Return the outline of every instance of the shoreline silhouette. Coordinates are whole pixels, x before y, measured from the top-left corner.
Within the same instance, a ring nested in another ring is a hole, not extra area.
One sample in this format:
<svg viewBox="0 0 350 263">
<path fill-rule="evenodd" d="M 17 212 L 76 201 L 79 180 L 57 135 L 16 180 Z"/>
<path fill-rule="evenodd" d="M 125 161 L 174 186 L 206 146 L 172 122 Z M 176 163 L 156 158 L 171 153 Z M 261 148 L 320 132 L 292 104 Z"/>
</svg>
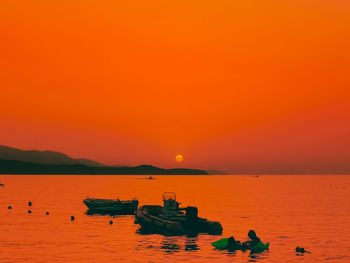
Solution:
<svg viewBox="0 0 350 263">
<path fill-rule="evenodd" d="M 109 175 L 162 175 L 205 175 L 209 174 L 205 170 L 181 168 L 166 169 L 146 164 L 137 166 L 117 165 L 107 165 L 88 159 L 74 159 L 63 153 L 52 151 L 24 150 L 0 145 L 0 174 L 85 174 L 90 175 L 94 174 Z"/>
<path fill-rule="evenodd" d="M 26 162 L 14 160 L 6 160 L 0 159 L 0 174 L 69 174 L 96 175 L 205 175 L 209 174 L 206 171 L 195 169 L 178 168 L 170 169 L 165 169 L 157 167 L 150 165 L 141 165 L 133 167 L 113 167 L 109 166 L 101 167 L 94 167 L 81 164 L 67 165 L 53 165 L 33 163 Z"/>
</svg>

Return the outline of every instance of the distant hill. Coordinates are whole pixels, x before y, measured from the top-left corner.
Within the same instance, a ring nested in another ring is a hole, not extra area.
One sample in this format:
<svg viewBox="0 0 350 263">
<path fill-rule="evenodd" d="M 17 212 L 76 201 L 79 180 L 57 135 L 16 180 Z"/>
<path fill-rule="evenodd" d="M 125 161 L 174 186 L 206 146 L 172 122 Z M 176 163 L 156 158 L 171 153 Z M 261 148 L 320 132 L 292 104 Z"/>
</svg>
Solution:
<svg viewBox="0 0 350 263">
<path fill-rule="evenodd" d="M 107 166 L 114 167 L 132 167 L 129 165 L 122 165 L 118 164 L 120 165 L 109 165 Z"/>
<path fill-rule="evenodd" d="M 49 151 L 27 150 L 27 151 L 14 148 L 6 146 L 0 146 L 0 159 L 9 160 L 14 160 L 32 163 L 44 164 L 57 165 L 64 165 L 83 164 L 87 166 L 101 167 L 106 166 L 95 161 L 87 159 L 74 159 L 64 154 L 59 152 Z"/>
<path fill-rule="evenodd" d="M 117 174 L 126 175 L 132 174 L 137 175 L 205 175 L 208 173 L 202 170 L 188 169 L 184 169 L 180 168 L 176 169 L 164 169 L 156 167 L 149 165 L 142 165 L 134 167 L 115 167 L 105 166 L 101 167 L 93 166 L 89 166 L 82 164 L 73 164 L 57 165 L 42 164 L 26 162 L 15 160 L 6 160 L 0 159 L 0 174 L 81 174 L 88 175 L 86 174 L 115 175 L 119 175 Z"/>
<path fill-rule="evenodd" d="M 222 171 L 216 170 L 204 170 L 210 175 L 227 175 L 227 173 Z"/>
</svg>

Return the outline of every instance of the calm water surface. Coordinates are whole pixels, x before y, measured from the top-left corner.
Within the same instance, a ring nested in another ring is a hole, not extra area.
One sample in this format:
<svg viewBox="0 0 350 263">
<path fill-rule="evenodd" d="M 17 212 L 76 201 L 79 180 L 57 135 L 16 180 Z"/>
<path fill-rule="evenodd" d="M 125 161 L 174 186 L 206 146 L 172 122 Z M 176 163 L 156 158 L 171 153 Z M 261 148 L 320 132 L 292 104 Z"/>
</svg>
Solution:
<svg viewBox="0 0 350 263">
<path fill-rule="evenodd" d="M 200 262 L 229 262 L 350 262 L 350 176 L 262 176 L 258 177 L 244 176 L 157 176 L 157 180 L 142 180 L 140 176 L 24 175 L 0 175 L 0 182 L 6 185 L 0 189 L 0 262 L 168 262 L 179 261 Z M 86 208 L 81 201 L 88 196 L 127 199 L 137 197 L 141 204 L 160 204 L 163 191 L 175 191 L 182 206 L 192 205 L 199 207 L 199 216 L 222 222 L 225 231 L 222 236 L 199 235 L 198 237 L 169 237 L 155 234 L 151 235 L 139 235 L 139 226 L 134 223 L 134 216 L 118 216 L 114 218 L 110 216 L 86 215 Z M 210 243 L 218 239 L 232 235 L 241 240 L 246 240 L 247 231 L 254 228 L 264 242 L 270 242 L 270 251 L 255 255 L 240 251 L 233 253 L 213 249 Z M 302 246 L 313 253 L 302 255 L 296 255 L 295 246 Z M 31 215 L 27 213 L 29 200 L 33 203 Z M 74 222 L 70 221 L 71 214 L 77 218 Z M 112 226 L 108 223 L 111 219 L 115 222 Z M 10 204 L 13 210 L 6 209 Z M 47 210 L 51 215 L 44 215 Z"/>
</svg>

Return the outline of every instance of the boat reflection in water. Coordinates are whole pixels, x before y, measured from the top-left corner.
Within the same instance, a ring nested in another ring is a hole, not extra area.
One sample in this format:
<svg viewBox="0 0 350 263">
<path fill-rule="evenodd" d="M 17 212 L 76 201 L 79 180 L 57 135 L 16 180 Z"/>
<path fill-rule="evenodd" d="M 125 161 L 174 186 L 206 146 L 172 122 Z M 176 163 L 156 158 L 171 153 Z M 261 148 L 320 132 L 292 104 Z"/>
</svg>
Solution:
<svg viewBox="0 0 350 263">
<path fill-rule="evenodd" d="M 89 209 L 86 213 L 86 214 L 91 215 L 97 214 L 104 215 L 131 215 L 135 214 L 136 209 L 137 210 L 139 202 L 138 200 L 134 198 L 132 200 L 128 200 L 124 201 L 118 199 L 120 198 L 114 199 L 101 199 L 91 198 L 87 197 L 83 202 L 88 208 Z"/>
<path fill-rule="evenodd" d="M 178 242 L 178 239 L 176 238 L 171 238 L 167 237 L 162 240 L 161 243 L 160 249 L 164 251 L 169 254 L 172 254 L 180 251 L 181 247 L 177 242 Z"/>
<path fill-rule="evenodd" d="M 149 250 L 161 251 L 167 254 L 175 254 L 179 252 L 184 251 L 192 253 L 198 251 L 199 249 L 198 245 L 197 244 L 197 238 L 188 237 L 170 236 L 165 236 L 158 242 L 161 242 L 156 244 L 154 243 L 150 244 L 150 240 L 144 239 L 141 241 L 139 241 L 136 247 L 136 250 L 151 249 Z"/>
<path fill-rule="evenodd" d="M 185 251 L 195 251 L 199 250 L 199 248 L 196 242 L 197 242 L 197 238 L 191 237 L 193 238 L 190 237 L 186 238 L 185 243 Z"/>
</svg>

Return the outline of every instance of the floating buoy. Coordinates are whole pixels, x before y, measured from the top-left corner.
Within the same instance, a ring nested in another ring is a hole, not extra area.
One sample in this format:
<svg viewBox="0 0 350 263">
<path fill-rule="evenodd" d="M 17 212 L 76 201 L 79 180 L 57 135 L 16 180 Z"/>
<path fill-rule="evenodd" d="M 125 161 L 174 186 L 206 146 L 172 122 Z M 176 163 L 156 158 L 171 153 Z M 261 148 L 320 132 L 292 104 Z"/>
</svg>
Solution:
<svg viewBox="0 0 350 263">
<path fill-rule="evenodd" d="M 49 212 L 46 212 L 46 215 L 49 215 Z"/>
<path fill-rule="evenodd" d="M 30 210 L 28 210 L 29 215 L 31 213 L 33 212 Z"/>
<path fill-rule="evenodd" d="M 12 206 L 8 206 L 8 209 L 12 209 Z"/>
<path fill-rule="evenodd" d="M 73 216 L 71 216 L 71 221 L 74 221 L 75 219 L 75 217 Z"/>
<path fill-rule="evenodd" d="M 298 247 L 300 246 L 296 247 L 296 252 L 301 253 L 309 253 L 311 252 L 307 251 L 302 247 Z"/>
<path fill-rule="evenodd" d="M 109 223 L 111 226 L 113 224 L 113 220 L 110 220 Z"/>
<path fill-rule="evenodd" d="M 32 202 L 30 200 L 28 203 L 28 206 L 32 206 Z"/>
</svg>

